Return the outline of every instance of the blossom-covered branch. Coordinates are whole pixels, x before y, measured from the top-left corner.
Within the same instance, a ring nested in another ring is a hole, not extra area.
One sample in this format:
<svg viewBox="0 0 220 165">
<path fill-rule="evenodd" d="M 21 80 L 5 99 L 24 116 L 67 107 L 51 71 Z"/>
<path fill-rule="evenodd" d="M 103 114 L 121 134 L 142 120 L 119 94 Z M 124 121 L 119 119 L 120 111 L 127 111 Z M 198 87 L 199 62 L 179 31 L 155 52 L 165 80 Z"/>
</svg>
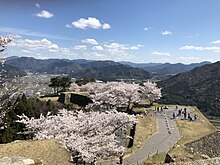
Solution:
<svg viewBox="0 0 220 165">
<path fill-rule="evenodd" d="M 5 49 L 7 44 L 11 42 L 12 40 L 12 38 L 10 37 L 1 37 L 0 35 L 0 52 L 3 52 Z"/>
<path fill-rule="evenodd" d="M 82 91 L 86 91 L 89 93 L 89 97 L 93 100 L 93 103 L 88 106 L 89 108 L 103 110 L 115 109 L 120 106 L 124 105 L 129 106 L 131 102 L 135 102 L 140 100 L 140 95 L 138 91 L 139 87 L 139 85 L 134 83 L 116 82 L 108 82 L 106 83 L 89 83 L 80 87 Z"/>
<path fill-rule="evenodd" d="M 85 160 L 88 160 L 95 157 L 99 157 L 101 158 L 110 156 L 118 154 L 120 152 L 124 152 L 126 148 L 125 148 L 124 144 L 126 136 L 126 128 L 128 125 L 132 126 L 136 121 L 135 116 L 122 113 L 113 110 L 106 112 L 89 112 L 85 113 L 81 111 L 78 112 L 68 111 L 64 109 L 59 111 L 58 115 L 49 115 L 45 116 L 41 115 L 40 119 L 29 118 L 25 116 L 18 116 L 21 118 L 18 122 L 22 123 L 26 125 L 27 133 L 33 133 L 35 139 L 47 139 L 54 138 L 61 139 L 63 144 L 74 156 L 79 157 Z"/>
<path fill-rule="evenodd" d="M 145 83 L 144 82 L 143 86 L 140 86 L 140 91 L 142 98 L 147 99 L 151 102 L 149 103 L 153 103 L 156 100 L 158 100 L 162 97 L 161 92 L 161 88 L 158 88 L 156 83 L 153 83 L 149 81 Z"/>
</svg>

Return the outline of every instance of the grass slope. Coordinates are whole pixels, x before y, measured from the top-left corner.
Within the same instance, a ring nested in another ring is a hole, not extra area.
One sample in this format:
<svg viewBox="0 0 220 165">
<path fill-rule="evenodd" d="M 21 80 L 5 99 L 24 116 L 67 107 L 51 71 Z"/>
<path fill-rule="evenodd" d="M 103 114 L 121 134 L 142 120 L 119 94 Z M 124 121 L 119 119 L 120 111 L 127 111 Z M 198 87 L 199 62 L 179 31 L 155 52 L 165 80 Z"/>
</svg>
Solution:
<svg viewBox="0 0 220 165">
<path fill-rule="evenodd" d="M 191 108 L 193 109 L 193 113 L 197 114 L 199 118 L 199 121 L 193 122 L 191 122 L 183 120 L 177 120 L 177 125 L 180 131 L 182 137 L 175 147 L 170 151 L 171 155 L 179 156 L 183 155 L 187 156 L 186 155 L 192 156 L 189 150 L 188 151 L 185 145 L 201 138 L 216 131 L 216 129 L 202 113 L 195 107 L 188 107 L 186 108 Z"/>
<path fill-rule="evenodd" d="M 150 136 L 157 131 L 157 127 L 156 120 L 154 116 L 139 116 L 137 117 L 138 121 L 138 124 L 136 126 L 136 130 L 134 140 L 133 147 L 129 149 L 128 150 L 126 154 L 130 155 L 131 154 L 135 153 L 137 150 L 141 149 L 141 148 L 149 136 Z"/>
<path fill-rule="evenodd" d="M 192 109 L 194 113 L 198 115 L 199 120 L 195 122 L 190 122 L 187 120 L 177 120 L 177 125 L 181 134 L 181 138 L 173 148 L 168 152 L 172 157 L 176 159 L 175 165 L 196 165 L 196 163 L 192 161 L 201 158 L 197 156 L 199 155 L 193 155 L 191 151 L 187 149 L 186 144 L 190 143 L 199 139 L 216 131 L 216 129 L 205 116 L 201 113 L 197 107 L 192 107 L 188 106 L 187 109 Z M 167 154 L 157 154 L 141 164 L 141 165 L 160 164 L 164 164 L 165 156 Z M 182 109 L 186 106 L 179 106 L 180 109 Z"/>
<path fill-rule="evenodd" d="M 60 146 L 59 141 L 54 139 L 49 139 L 51 140 L 27 141 L 19 141 L 6 144 L 0 144 L 0 157 L 6 157 L 19 156 L 29 158 L 34 160 L 39 161 L 46 165 L 70 165 L 72 164 L 68 161 L 70 160 L 70 155 L 67 150 L 66 150 Z"/>
<path fill-rule="evenodd" d="M 177 158 L 179 157 L 183 157 L 183 156 L 187 157 L 187 156 L 192 158 L 193 159 L 194 157 L 189 149 L 186 148 L 186 144 L 190 143 L 199 139 L 216 131 L 216 129 L 204 115 L 195 107 L 188 107 L 186 108 L 191 108 L 195 114 L 197 114 L 199 118 L 199 121 L 193 122 L 186 121 L 182 120 L 177 120 L 177 126 L 178 126 L 182 137 L 179 142 L 175 145 L 173 149 L 171 149 L 170 154 Z"/>
</svg>

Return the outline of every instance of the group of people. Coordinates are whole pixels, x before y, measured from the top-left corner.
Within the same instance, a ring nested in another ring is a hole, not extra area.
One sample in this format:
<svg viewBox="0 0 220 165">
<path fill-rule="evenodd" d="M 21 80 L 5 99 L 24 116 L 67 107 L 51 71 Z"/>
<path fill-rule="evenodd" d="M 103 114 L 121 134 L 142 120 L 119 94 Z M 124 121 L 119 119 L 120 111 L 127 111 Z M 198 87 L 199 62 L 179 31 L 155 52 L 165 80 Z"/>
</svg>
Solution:
<svg viewBox="0 0 220 165">
<path fill-rule="evenodd" d="M 182 109 L 178 109 L 178 106 L 176 106 L 176 110 L 178 111 L 177 115 L 174 111 L 173 114 L 173 119 L 175 119 L 177 117 L 182 115 L 183 113 L 184 120 L 188 120 L 187 119 L 190 121 L 195 121 L 199 118 L 198 117 L 195 113 L 194 115 L 194 119 L 189 112 L 188 113 L 186 108 L 185 107 L 182 111 Z"/>
<path fill-rule="evenodd" d="M 156 107 L 155 105 L 155 108 L 156 112 L 163 112 L 165 110 L 163 109 L 168 109 L 168 107 L 167 106 L 163 106 L 159 107 L 160 106 Z"/>
</svg>

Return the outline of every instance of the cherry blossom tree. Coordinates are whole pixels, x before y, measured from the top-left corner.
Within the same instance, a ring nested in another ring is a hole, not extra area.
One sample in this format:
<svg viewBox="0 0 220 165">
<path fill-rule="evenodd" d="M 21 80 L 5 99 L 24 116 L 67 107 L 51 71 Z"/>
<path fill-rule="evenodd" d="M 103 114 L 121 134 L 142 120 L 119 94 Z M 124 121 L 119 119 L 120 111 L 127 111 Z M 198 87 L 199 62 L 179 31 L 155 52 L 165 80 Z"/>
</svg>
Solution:
<svg viewBox="0 0 220 165">
<path fill-rule="evenodd" d="M 139 90 L 142 95 L 141 94 L 142 98 L 143 99 L 147 99 L 150 101 L 150 105 L 151 104 L 156 100 L 160 99 L 162 96 L 161 92 L 161 88 L 158 88 L 156 84 L 157 83 L 155 83 L 148 81 L 149 82 L 145 82 L 142 87 L 141 85 L 139 89 Z"/>
<path fill-rule="evenodd" d="M 76 92 L 80 92 L 80 87 L 74 82 L 72 83 L 71 84 L 69 88 L 70 91 Z"/>
<path fill-rule="evenodd" d="M 0 56 L 1 54 L 1 53 L 5 51 L 6 47 L 12 40 L 12 38 L 8 37 L 1 37 L 0 35 Z M 4 63 L 5 61 L 1 55 L 0 58 L 0 66 L 1 64 L 0 68 L 1 68 L 0 72 L 1 84 L 2 82 L 2 75 L 4 71 L 3 66 L 4 68 Z"/>
<path fill-rule="evenodd" d="M 136 102 L 140 100 L 140 93 L 138 92 L 139 88 L 139 85 L 134 83 L 116 82 L 108 82 L 106 83 L 89 83 L 80 87 L 82 92 L 83 91 L 87 91 L 89 94 L 89 96 L 93 102 L 87 107 L 89 108 L 103 110 L 115 109 L 120 106 L 125 105 L 129 108 L 127 108 L 129 111 L 130 104 L 134 102 Z"/>
<path fill-rule="evenodd" d="M 12 38 L 10 37 L 4 37 L 0 36 L 0 52 L 3 52 L 6 48 L 7 45 L 11 42 L 12 42 Z"/>
<path fill-rule="evenodd" d="M 78 112 L 68 111 L 64 109 L 59 111 L 58 115 L 49 115 L 45 116 L 41 115 L 39 119 L 29 118 L 26 116 L 19 116 L 20 120 L 18 122 L 25 124 L 27 129 L 26 133 L 34 133 L 34 139 L 48 139 L 52 138 L 61 139 L 63 146 L 70 151 L 75 158 L 77 157 L 82 159 L 86 161 L 93 159 L 94 157 L 103 158 L 115 155 L 126 150 L 125 145 L 126 132 L 126 128 L 129 124 L 131 126 L 137 122 L 135 116 L 115 111 L 114 110 L 106 112 L 87 112 L 87 113 L 80 111 Z"/>
<path fill-rule="evenodd" d="M 4 92 L 8 90 L 6 86 L 5 87 L 4 76 L 4 72 L 7 72 L 4 69 L 4 65 L 5 61 L 2 55 L 2 54 L 5 50 L 7 46 L 11 41 L 12 43 L 12 38 L 10 37 L 4 37 L 0 36 L 0 90 L 1 88 L 0 93 L 0 101 L 1 101 L 2 96 L 6 93 Z M 1 102 L 0 107 L 1 109 L 2 104 Z"/>
<path fill-rule="evenodd" d="M 5 61 L 1 55 L 5 50 L 7 45 L 11 42 L 12 42 L 12 38 L 10 37 L 4 37 L 0 36 L 0 66 L 1 64 L 0 69 L 1 67 L 0 74 L 0 79 L 1 77 L 0 83 L 4 82 L 2 81 L 3 77 L 2 76 L 4 75 L 2 75 L 4 71 L 4 65 Z"/>
</svg>

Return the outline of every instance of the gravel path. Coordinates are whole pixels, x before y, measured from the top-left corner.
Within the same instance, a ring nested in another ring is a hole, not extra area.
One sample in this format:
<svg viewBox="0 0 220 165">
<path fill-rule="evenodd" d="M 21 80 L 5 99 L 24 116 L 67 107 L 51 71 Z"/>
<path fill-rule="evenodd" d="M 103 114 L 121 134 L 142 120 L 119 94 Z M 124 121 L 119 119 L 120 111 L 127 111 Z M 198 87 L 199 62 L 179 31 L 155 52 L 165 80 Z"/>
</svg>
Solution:
<svg viewBox="0 0 220 165">
<path fill-rule="evenodd" d="M 167 151 L 179 140 L 180 136 L 178 129 L 174 120 L 171 119 L 172 114 L 175 110 L 175 106 L 172 106 L 165 110 L 164 112 L 156 114 L 156 118 L 158 127 L 158 129 L 157 133 L 156 133 L 146 140 L 146 141 L 142 149 L 138 151 L 129 157 L 125 159 L 125 165 L 126 163 L 133 164 L 137 164 L 137 162 L 141 162 L 150 156 L 151 156 L 157 153 L 163 153 Z"/>
<path fill-rule="evenodd" d="M 124 164 L 135 164 L 143 162 L 146 159 L 150 156 L 151 156 L 157 153 L 163 153 L 169 150 L 180 138 L 180 134 L 178 128 L 177 128 L 175 120 L 171 119 L 173 112 L 177 112 L 175 106 L 171 106 L 167 108 L 169 109 L 164 110 L 164 112 L 156 113 L 156 117 L 158 129 L 158 131 L 146 140 L 146 141 L 142 148 L 135 153 L 128 157 L 124 159 Z M 102 165 L 107 165 L 112 164 L 109 162 L 103 162 Z"/>
</svg>

